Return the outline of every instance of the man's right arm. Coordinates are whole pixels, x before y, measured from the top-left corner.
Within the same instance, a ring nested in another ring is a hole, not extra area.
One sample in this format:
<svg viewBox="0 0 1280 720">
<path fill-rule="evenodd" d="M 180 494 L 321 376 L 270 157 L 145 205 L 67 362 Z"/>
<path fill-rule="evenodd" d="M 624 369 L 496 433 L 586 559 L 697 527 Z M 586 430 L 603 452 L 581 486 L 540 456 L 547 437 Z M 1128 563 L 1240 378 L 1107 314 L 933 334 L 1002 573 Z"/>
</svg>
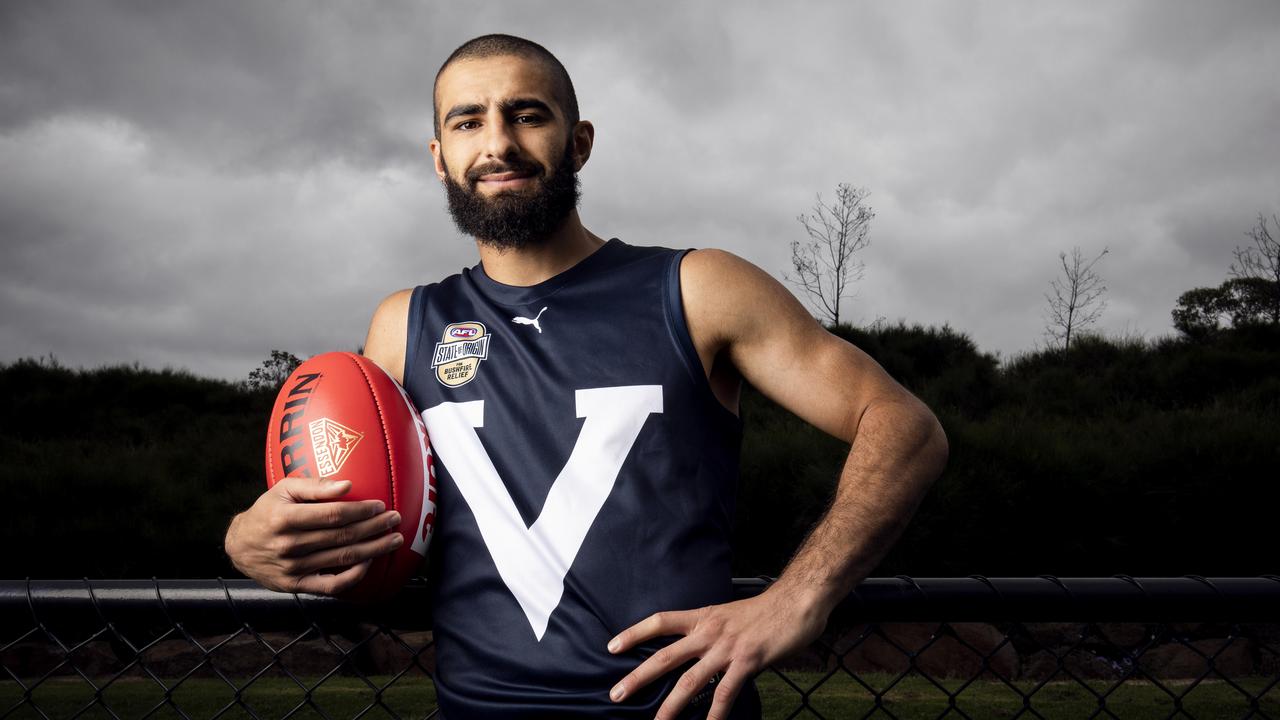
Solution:
<svg viewBox="0 0 1280 720">
<path fill-rule="evenodd" d="M 407 343 L 407 333 L 408 313 L 412 290 L 406 289 L 392 294 L 385 298 L 376 310 L 371 321 L 363 352 L 364 356 L 376 362 L 399 383 L 403 384 Z"/>
<path fill-rule="evenodd" d="M 401 534 L 389 532 L 401 521 L 396 511 L 386 511 L 382 501 L 342 501 L 342 496 L 350 490 L 351 482 L 310 478 L 286 478 L 265 491 L 249 509 L 232 518 L 223 546 L 236 569 L 270 590 L 333 595 L 343 592 L 362 580 L 373 558 L 395 550 L 402 542 Z M 402 290 L 387 297 L 374 313 L 363 351 L 397 380 L 403 383 L 408 307 L 411 290 Z"/>
</svg>

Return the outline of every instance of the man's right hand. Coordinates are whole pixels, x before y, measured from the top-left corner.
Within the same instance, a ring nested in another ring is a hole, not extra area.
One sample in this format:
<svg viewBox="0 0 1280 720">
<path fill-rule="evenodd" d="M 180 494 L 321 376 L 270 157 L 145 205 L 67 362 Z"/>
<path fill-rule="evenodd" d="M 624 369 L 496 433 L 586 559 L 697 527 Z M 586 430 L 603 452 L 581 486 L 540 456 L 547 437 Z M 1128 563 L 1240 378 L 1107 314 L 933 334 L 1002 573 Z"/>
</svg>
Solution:
<svg viewBox="0 0 1280 720">
<path fill-rule="evenodd" d="M 351 489 L 351 482 L 292 477 L 281 480 L 261 495 L 250 508 L 233 519 L 227 531 L 224 548 L 236 568 L 265 587 L 276 591 L 333 595 L 352 587 L 365 575 L 373 558 L 393 551 L 403 543 L 402 534 L 388 532 L 400 524 L 399 512 L 385 510 L 384 502 L 378 500 L 356 501 L 338 500 Z"/>
</svg>

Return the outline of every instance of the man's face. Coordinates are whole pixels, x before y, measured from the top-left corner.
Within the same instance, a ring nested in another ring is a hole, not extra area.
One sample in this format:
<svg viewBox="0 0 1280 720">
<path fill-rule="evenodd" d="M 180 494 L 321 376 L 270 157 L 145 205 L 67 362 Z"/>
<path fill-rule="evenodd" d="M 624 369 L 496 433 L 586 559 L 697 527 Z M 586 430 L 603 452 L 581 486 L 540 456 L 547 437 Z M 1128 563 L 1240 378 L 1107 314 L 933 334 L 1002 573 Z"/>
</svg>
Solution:
<svg viewBox="0 0 1280 720">
<path fill-rule="evenodd" d="M 440 120 L 440 137 L 430 143 L 438 174 L 446 187 L 450 211 L 460 230 L 490 245 L 505 249 L 530 247 L 546 240 L 578 204 L 577 172 L 590 148 L 590 127 L 585 122 L 585 151 L 582 128 L 570 129 L 555 96 L 552 76 L 542 64 L 512 56 L 454 62 L 440 77 L 436 89 Z"/>
</svg>

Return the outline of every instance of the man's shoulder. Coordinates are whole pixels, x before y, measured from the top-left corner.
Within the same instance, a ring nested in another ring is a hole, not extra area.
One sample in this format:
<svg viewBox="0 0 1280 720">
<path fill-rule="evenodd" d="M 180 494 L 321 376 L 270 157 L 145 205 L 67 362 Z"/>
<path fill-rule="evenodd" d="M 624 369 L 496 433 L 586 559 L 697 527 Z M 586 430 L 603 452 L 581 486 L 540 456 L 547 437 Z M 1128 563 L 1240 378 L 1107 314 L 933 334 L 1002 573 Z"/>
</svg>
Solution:
<svg viewBox="0 0 1280 720">
<path fill-rule="evenodd" d="M 394 319 L 397 315 L 401 320 L 407 317 L 410 302 L 415 288 L 405 288 L 393 292 L 382 299 L 375 309 L 374 314 L 375 322 L 381 318 L 389 316 L 388 319 Z"/>
<path fill-rule="evenodd" d="M 363 354 L 377 363 L 398 381 L 403 382 L 404 361 L 407 336 L 407 323 L 410 304 L 414 289 L 406 288 L 394 292 L 386 296 L 375 309 L 369 328 L 364 347 Z"/>
<path fill-rule="evenodd" d="M 753 263 L 731 252 L 716 248 L 701 248 L 688 251 L 682 262 L 680 272 L 682 290 L 686 298 L 686 307 L 695 306 L 715 311 L 730 311 L 765 297 L 781 288 L 780 284 L 771 276 Z"/>
<path fill-rule="evenodd" d="M 680 280 L 683 309 L 695 343 L 711 354 L 751 333 L 760 324 L 775 318 L 789 294 L 773 277 L 751 262 L 729 251 L 715 248 L 700 248 L 687 252 L 680 266 Z"/>
<path fill-rule="evenodd" d="M 687 271 L 693 277 L 734 275 L 757 267 L 746 260 L 731 252 L 719 248 L 707 247 L 690 249 L 687 253 L 683 262 L 682 273 Z"/>
</svg>

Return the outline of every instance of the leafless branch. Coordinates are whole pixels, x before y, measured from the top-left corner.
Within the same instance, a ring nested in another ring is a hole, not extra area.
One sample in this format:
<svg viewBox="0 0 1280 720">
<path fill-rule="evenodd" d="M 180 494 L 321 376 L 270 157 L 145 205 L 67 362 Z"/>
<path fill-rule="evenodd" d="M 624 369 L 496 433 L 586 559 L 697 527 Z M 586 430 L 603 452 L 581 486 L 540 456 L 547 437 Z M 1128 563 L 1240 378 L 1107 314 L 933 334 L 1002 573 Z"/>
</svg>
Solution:
<svg viewBox="0 0 1280 720">
<path fill-rule="evenodd" d="M 871 244 L 868 234 L 875 210 L 863 204 L 870 191 L 843 183 L 837 186 L 835 202 L 827 204 L 818 193 L 812 214 L 801 214 L 797 218 L 804 228 L 808 237 L 807 241 L 793 240 L 791 244 L 792 272 L 785 275 L 785 279 L 803 289 L 830 323 L 840 323 L 840 301 L 848 296 L 852 285 L 863 277 L 866 265 L 856 258 L 856 254 Z"/>
<path fill-rule="evenodd" d="M 1230 267 L 1229 273 L 1231 277 L 1242 280 L 1257 279 L 1273 283 L 1272 288 L 1280 286 L 1280 241 L 1272 234 L 1267 217 L 1260 213 L 1256 225 L 1245 234 L 1253 240 L 1253 246 L 1237 246 L 1233 251 L 1235 261 Z M 1272 292 L 1272 299 L 1267 305 L 1265 314 L 1269 316 L 1272 323 L 1280 323 L 1280 292 Z M 1269 220 L 1280 231 L 1280 217 L 1273 214 Z"/>
<path fill-rule="evenodd" d="M 1048 305 L 1045 315 L 1047 336 L 1060 344 L 1064 350 L 1069 349 L 1072 338 L 1084 328 L 1096 322 L 1101 316 L 1106 307 L 1104 296 L 1107 289 L 1100 275 L 1094 270 L 1094 266 L 1110 251 L 1106 248 L 1090 261 L 1086 262 L 1081 250 L 1077 245 L 1069 255 L 1063 251 L 1059 254 L 1061 269 L 1060 276 L 1051 281 L 1050 292 L 1045 294 Z"/>
</svg>

